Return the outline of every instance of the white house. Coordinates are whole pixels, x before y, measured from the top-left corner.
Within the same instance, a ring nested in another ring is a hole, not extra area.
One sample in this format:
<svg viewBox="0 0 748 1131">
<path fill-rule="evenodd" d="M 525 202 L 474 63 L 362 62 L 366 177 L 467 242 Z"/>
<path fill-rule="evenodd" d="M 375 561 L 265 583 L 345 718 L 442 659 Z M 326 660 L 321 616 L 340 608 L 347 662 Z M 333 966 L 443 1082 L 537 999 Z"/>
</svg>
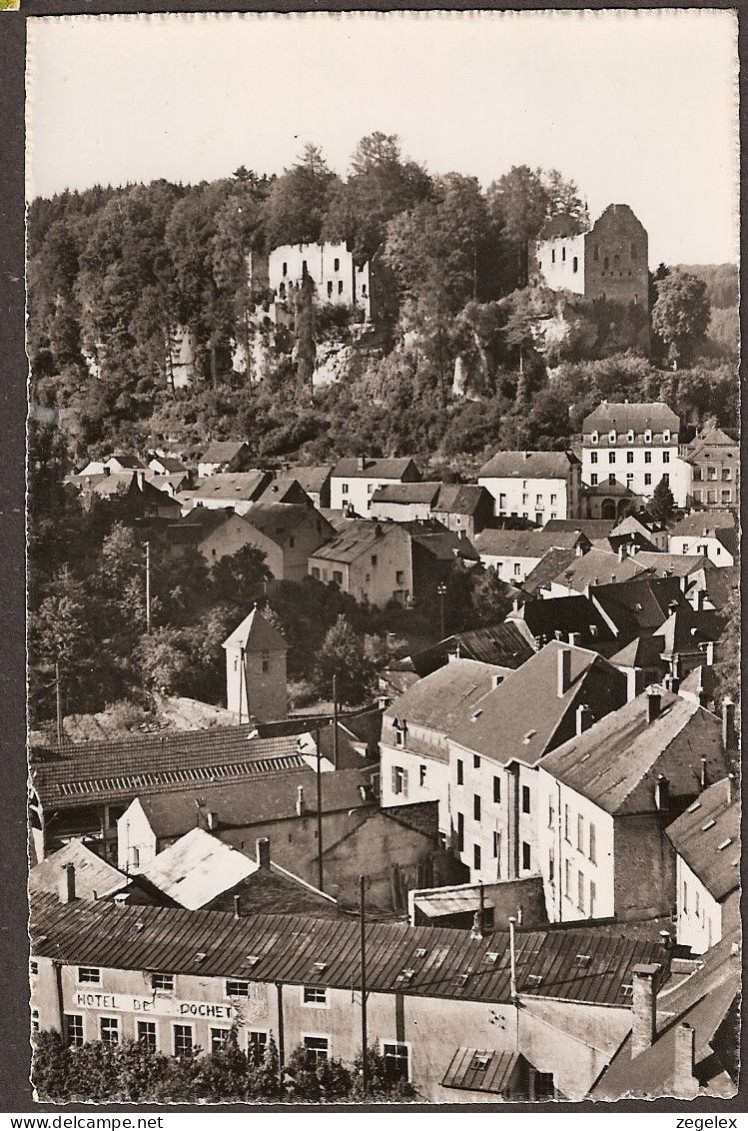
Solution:
<svg viewBox="0 0 748 1131">
<path fill-rule="evenodd" d="M 649 499 L 663 478 L 669 486 L 678 507 L 685 507 L 690 490 L 690 465 L 678 455 L 680 419 L 667 405 L 658 402 L 634 404 L 604 401 L 583 420 L 582 481 L 586 486 L 602 488 L 608 485 L 617 489 L 624 487 L 634 495 Z M 601 517 L 614 517 L 615 511 L 610 515 L 604 513 Z"/>
<path fill-rule="evenodd" d="M 735 565 L 738 549 L 738 540 L 733 518 L 730 512 L 712 511 L 708 512 L 694 512 L 684 517 L 671 531 L 668 541 L 669 554 L 707 557 L 716 566 L 726 568 Z"/>
<path fill-rule="evenodd" d="M 361 456 L 341 458 L 332 470 L 330 485 L 330 507 L 334 510 L 352 511 L 362 517 L 370 517 L 373 493 L 379 488 L 388 485 L 420 482 L 422 477 L 418 468 L 410 457 L 373 459 Z"/>
<path fill-rule="evenodd" d="M 705 789 L 687 810 L 668 827 L 667 834 L 676 854 L 677 928 L 677 942 L 699 955 L 716 945 L 740 921 L 739 902 L 740 868 L 740 803 L 737 788 L 729 776 Z"/>
<path fill-rule="evenodd" d="M 367 320 L 371 319 L 371 284 L 369 263 L 357 264 L 345 243 L 281 245 L 270 252 L 268 265 L 269 285 L 278 302 L 290 298 L 306 276 L 313 282 L 317 298 L 323 303 L 356 307 L 363 311 Z"/>
<path fill-rule="evenodd" d="M 502 451 L 496 454 L 479 471 L 478 484 L 486 488 L 494 498 L 494 512 L 496 516 L 522 517 L 543 526 L 547 521 L 579 516 L 581 466 L 576 456 L 571 452 Z"/>
<path fill-rule="evenodd" d="M 473 546 L 478 553 L 483 566 L 493 568 L 502 580 L 519 586 L 551 549 L 578 549 L 580 556 L 589 548 L 589 541 L 577 531 L 547 533 L 541 530 L 519 530 L 486 528 L 473 537 Z"/>
</svg>

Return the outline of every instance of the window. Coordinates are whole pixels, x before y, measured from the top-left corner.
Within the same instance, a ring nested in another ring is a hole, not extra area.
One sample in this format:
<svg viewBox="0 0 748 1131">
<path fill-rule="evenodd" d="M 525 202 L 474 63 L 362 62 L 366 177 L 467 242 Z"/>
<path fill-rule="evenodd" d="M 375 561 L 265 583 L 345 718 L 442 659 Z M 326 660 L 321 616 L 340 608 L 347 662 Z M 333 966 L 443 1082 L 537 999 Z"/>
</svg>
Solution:
<svg viewBox="0 0 748 1131">
<path fill-rule="evenodd" d="M 555 263 L 555 249 L 551 249 L 551 260 L 552 264 Z"/>
<path fill-rule="evenodd" d="M 494 830 L 493 835 L 493 857 L 497 860 L 500 854 L 501 836 L 499 831 Z M 498 871 L 497 873 L 497 879 L 498 877 Z"/>
<path fill-rule="evenodd" d="M 573 273 L 577 273 L 578 271 L 578 257 L 574 256 L 572 261 L 573 265 Z"/>
<path fill-rule="evenodd" d="M 616 478 L 614 473 L 610 473 L 608 477 L 608 482 L 609 486 L 613 486 L 616 482 Z"/>
<path fill-rule="evenodd" d="M 584 819 L 582 814 L 578 814 L 577 821 L 577 848 L 579 851 L 583 851 L 584 845 Z"/>
<path fill-rule="evenodd" d="M 210 1046 L 211 1052 L 219 1052 L 226 1048 L 231 1030 L 226 1028 L 211 1027 L 210 1032 Z"/>
<path fill-rule="evenodd" d="M 302 1003 L 306 1005 L 318 1005 L 327 1006 L 327 988 L 316 986 L 304 986 L 302 989 Z"/>
<path fill-rule="evenodd" d="M 588 913 L 590 918 L 593 918 L 595 914 L 596 896 L 596 885 L 594 881 L 590 881 L 589 888 L 589 906 Z"/>
<path fill-rule="evenodd" d="M 644 435 L 644 439 L 646 444 L 652 444 L 652 433 L 650 429 L 646 429 Z"/>
<path fill-rule="evenodd" d="M 521 563 L 515 563 L 513 569 L 513 573 L 515 577 L 521 577 Z"/>
<path fill-rule="evenodd" d="M 590 475 L 591 486 L 597 486 L 598 482 L 598 478 L 597 474 L 593 473 Z"/>
<path fill-rule="evenodd" d="M 668 473 L 663 473 L 662 477 L 662 481 L 666 484 L 669 485 L 670 480 L 669 475 Z"/>
<path fill-rule="evenodd" d="M 626 476 L 626 481 L 627 487 L 631 489 L 634 479 L 634 474 L 629 472 Z"/>
<path fill-rule="evenodd" d="M 101 984 L 100 968 L 92 967 L 78 967 L 78 982 L 82 984 Z"/>
<path fill-rule="evenodd" d="M 694 501 L 700 503 L 702 500 L 702 493 L 700 489 L 695 489 L 693 492 Z"/>
<path fill-rule="evenodd" d="M 548 806 L 548 828 L 552 830 L 555 824 L 555 809 L 551 799 L 549 799 Z"/>
<path fill-rule="evenodd" d="M 671 440 L 671 434 L 669 430 L 665 429 L 663 432 L 663 443 L 668 444 Z"/>
<path fill-rule="evenodd" d="M 473 766 L 476 770 L 480 768 L 481 760 L 479 754 L 473 754 Z"/>
<path fill-rule="evenodd" d="M 583 873 L 579 870 L 577 873 L 577 905 L 580 911 L 584 911 L 584 906 L 585 886 Z"/>
<path fill-rule="evenodd" d="M 598 464 L 598 452 L 593 450 L 590 454 L 590 458 L 591 464 Z"/>
<path fill-rule="evenodd" d="M 635 440 L 635 435 L 633 430 L 629 429 L 627 433 L 627 443 L 633 444 Z"/>
<path fill-rule="evenodd" d="M 410 1079 L 409 1048 L 406 1044 L 391 1042 L 382 1042 L 381 1048 L 385 1075 L 390 1081 Z"/>
<path fill-rule="evenodd" d="M 312 567 L 311 572 L 311 576 L 314 578 L 319 579 L 320 577 L 320 571 L 318 567 Z"/>
<path fill-rule="evenodd" d="M 566 250 L 565 246 L 563 247 L 562 248 L 562 262 L 566 262 Z"/>
<path fill-rule="evenodd" d="M 554 1078 L 552 1073 L 548 1072 L 538 1072 L 535 1073 L 535 1097 L 536 1101 L 540 1101 L 555 1098 Z"/>
<path fill-rule="evenodd" d="M 481 866 L 481 848 L 478 844 L 474 844 L 473 851 L 473 866 L 475 870 L 480 870 Z"/>
<path fill-rule="evenodd" d="M 174 1056 L 191 1056 L 194 1046 L 192 1025 L 187 1024 L 173 1024 Z"/>
<path fill-rule="evenodd" d="M 152 990 L 173 993 L 175 986 L 175 976 L 172 974 L 158 973 L 153 973 L 151 977 Z"/>
<path fill-rule="evenodd" d="M 31 1009 L 31 1028 L 32 1034 L 38 1034 L 40 1030 L 39 1012 L 38 1009 Z"/>
<path fill-rule="evenodd" d="M 548 874 L 549 882 L 553 885 L 555 877 L 555 850 L 553 844 L 549 845 L 548 862 Z"/>
<path fill-rule="evenodd" d="M 32 959 L 29 963 L 29 973 L 31 977 L 38 976 L 38 962 Z"/>
<path fill-rule="evenodd" d="M 336 272 L 340 270 L 340 262 L 339 258 L 335 258 L 334 261 L 334 271 Z"/>
<path fill-rule="evenodd" d="M 342 280 L 338 282 L 338 293 L 340 296 L 343 292 L 343 284 Z"/>
<path fill-rule="evenodd" d="M 698 888 L 696 888 L 695 892 L 694 915 L 698 918 L 700 914 L 700 897 Z"/>
<path fill-rule="evenodd" d="M 327 293 L 328 297 L 331 297 L 333 293 L 333 285 L 332 281 L 328 281 L 327 284 Z"/>
<path fill-rule="evenodd" d="M 732 478 L 732 469 L 728 467 L 722 467 L 722 481 L 730 481 Z"/>
<path fill-rule="evenodd" d="M 311 1067 L 315 1067 L 328 1059 L 329 1053 L 329 1038 L 325 1036 L 304 1036 L 303 1041 L 308 1063 Z"/>
<path fill-rule="evenodd" d="M 564 839 L 568 842 L 570 842 L 570 812 L 568 804 L 564 806 Z"/>
<path fill-rule="evenodd" d="M 456 766 L 456 780 L 458 785 L 464 785 L 464 764 L 461 759 L 457 759 Z"/>
<path fill-rule="evenodd" d="M 644 460 L 645 464 L 651 464 L 652 460 L 652 451 L 645 451 L 644 456 Z"/>
<path fill-rule="evenodd" d="M 404 584 L 405 579 L 405 575 L 404 571 L 398 570 L 396 573 L 396 584 L 400 585 Z"/>
<path fill-rule="evenodd" d="M 555 505 L 557 502 L 557 495 L 553 493 L 550 496 L 550 501 L 551 505 Z"/>
<path fill-rule="evenodd" d="M 112 1044 L 118 1044 L 119 1040 L 119 1019 L 110 1017 L 100 1017 L 100 1038 L 103 1043 Z"/>
<path fill-rule="evenodd" d="M 568 858 L 564 860 L 564 893 L 567 898 L 570 898 L 571 876 L 571 866 Z"/>
<path fill-rule="evenodd" d="M 634 451 L 627 451 L 626 456 L 626 460 L 627 464 L 634 464 Z"/>
<path fill-rule="evenodd" d="M 594 823 L 590 822 L 589 829 L 589 858 L 592 863 L 596 863 L 596 828 Z"/>
<path fill-rule="evenodd" d="M 481 819 L 481 799 L 480 795 L 474 794 L 474 820 L 479 822 Z"/>
<path fill-rule="evenodd" d="M 343 581 L 343 576 L 342 571 L 332 570 L 332 578 L 333 582 L 339 584 L 337 585 L 342 585 Z"/>
<path fill-rule="evenodd" d="M 405 768 L 398 766 L 392 766 L 392 791 L 394 795 L 399 796 L 407 797 L 408 793 L 408 772 Z"/>
<path fill-rule="evenodd" d="M 669 463 L 670 461 L 670 452 L 668 451 L 663 451 L 662 456 L 663 463 Z"/>
<path fill-rule="evenodd" d="M 529 842 L 522 841 L 522 869 L 526 871 L 530 870 L 531 866 L 531 850 Z"/>
<path fill-rule="evenodd" d="M 308 272 L 308 264 L 306 260 L 302 260 L 302 276 L 306 276 Z"/>
<path fill-rule="evenodd" d="M 651 485 L 652 478 L 651 473 L 645 473 L 644 476 L 644 485 L 647 486 Z"/>
<path fill-rule="evenodd" d="M 361 288 L 362 297 L 366 298 L 367 296 L 367 288 L 366 284 L 363 284 Z"/>
<path fill-rule="evenodd" d="M 247 1051 L 251 1059 L 256 1063 L 260 1062 L 264 1057 L 268 1042 L 268 1033 L 265 1031 L 249 1031 L 247 1035 Z"/>
<path fill-rule="evenodd" d="M 614 444 L 615 444 L 616 440 L 616 434 L 615 430 L 610 430 L 609 435 L 609 443 Z"/>
<path fill-rule="evenodd" d="M 596 430 L 591 433 L 591 441 L 593 444 L 597 444 L 599 440 L 599 434 Z"/>
<path fill-rule="evenodd" d="M 157 1036 L 156 1023 L 153 1021 L 148 1021 L 138 1020 L 136 1029 L 137 1037 L 137 1041 L 152 1051 L 157 1051 Z"/>
<path fill-rule="evenodd" d="M 528 814 L 530 813 L 530 790 L 529 786 L 522 786 L 522 812 Z"/>
<path fill-rule="evenodd" d="M 543 498 L 542 494 L 536 494 L 536 506 L 542 506 L 543 500 Z"/>
<path fill-rule="evenodd" d="M 263 674 L 264 673 L 268 673 L 270 669 L 270 659 L 269 654 L 263 652 L 261 664 Z"/>
<path fill-rule="evenodd" d="M 68 1047 L 81 1047 L 84 1043 L 83 1016 L 78 1014 L 66 1014 L 64 1018 L 64 1024 L 65 1040 Z"/>
<path fill-rule="evenodd" d="M 493 799 L 494 803 L 501 803 L 501 779 L 497 776 L 493 776 Z"/>
<path fill-rule="evenodd" d="M 616 454 L 615 450 L 610 450 L 608 454 L 608 458 L 609 464 L 614 464 L 616 460 Z"/>
<path fill-rule="evenodd" d="M 343 483 L 341 487 L 341 490 L 343 495 L 347 495 L 349 492 L 349 485 L 345 483 Z"/>
<path fill-rule="evenodd" d="M 457 817 L 457 846 L 458 852 L 462 852 L 464 849 L 464 818 L 463 814 L 458 812 Z"/>
<path fill-rule="evenodd" d="M 282 265 L 282 273 L 285 278 L 287 275 L 288 269 L 288 265 L 285 261 Z"/>
<path fill-rule="evenodd" d="M 721 500 L 723 504 L 727 503 L 728 505 L 731 501 L 731 490 L 723 490 L 721 494 Z"/>
<path fill-rule="evenodd" d="M 249 988 L 250 984 L 248 980 L 230 979 L 226 981 L 225 991 L 227 997 L 238 997 L 249 998 Z"/>
<path fill-rule="evenodd" d="M 684 880 L 683 885 L 683 900 L 682 898 L 683 906 L 683 912 L 687 914 L 688 912 L 688 891 L 687 884 Z"/>
</svg>

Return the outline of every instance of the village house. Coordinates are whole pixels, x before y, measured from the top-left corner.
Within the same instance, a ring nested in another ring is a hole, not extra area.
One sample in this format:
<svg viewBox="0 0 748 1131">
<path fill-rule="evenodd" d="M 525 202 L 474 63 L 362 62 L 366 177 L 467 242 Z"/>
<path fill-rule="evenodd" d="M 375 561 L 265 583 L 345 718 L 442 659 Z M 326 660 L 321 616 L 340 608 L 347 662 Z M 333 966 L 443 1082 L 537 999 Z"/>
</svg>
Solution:
<svg viewBox="0 0 748 1131">
<path fill-rule="evenodd" d="M 328 465 L 301 467 L 297 466 L 285 468 L 276 474 L 274 482 L 281 486 L 287 482 L 295 481 L 302 489 L 317 509 L 330 508 L 330 488 L 333 465 Z"/>
<path fill-rule="evenodd" d="M 410 1080 L 423 1100 L 434 1102 L 493 1102 L 511 1099 L 583 1098 L 621 1047 L 632 1027 L 630 988 L 636 966 L 656 965 L 666 980 L 669 968 L 668 954 L 659 943 L 613 939 L 592 930 L 498 932 L 473 938 L 468 931 L 371 921 L 362 932 L 358 922 L 306 916 L 248 915 L 156 907 L 130 907 L 43 895 L 34 901 L 31 930 L 32 1010 L 37 1029 L 58 1031 L 72 1047 L 97 1039 L 112 1044 L 134 1038 L 170 1056 L 223 1048 L 233 1025 L 241 1047 L 260 1054 L 272 1038 L 282 1067 L 297 1047 L 305 1048 L 313 1064 L 334 1056 L 351 1065 L 360 1051 L 360 958 L 362 939 L 367 960 L 367 1041 L 383 1055 L 390 1071 Z M 594 963 L 580 964 L 578 955 L 594 955 Z"/>
<path fill-rule="evenodd" d="M 77 474 L 81 476 L 109 475 L 114 474 L 131 473 L 137 470 L 142 470 L 145 466 L 138 457 L 132 454 L 119 452 L 102 459 L 89 461 Z"/>
<path fill-rule="evenodd" d="M 439 799 L 440 832 L 471 871 L 471 880 L 485 882 L 537 873 L 535 779 L 537 762 L 578 729 L 626 702 L 626 678 L 592 652 L 553 641 L 514 671 L 457 659 L 418 682 L 387 708 L 384 718 L 381 751 L 383 807 L 399 805 L 408 798 L 428 796 Z"/>
<path fill-rule="evenodd" d="M 349 522 L 337 537 L 322 546 L 309 556 L 309 574 L 323 582 L 337 584 L 342 592 L 348 594 L 357 600 L 381 608 L 392 602 L 405 605 L 413 598 L 414 589 L 413 566 L 410 536 L 401 524 L 371 522 L 363 519 Z"/>
<path fill-rule="evenodd" d="M 360 456 L 340 459 L 332 470 L 330 484 L 330 506 L 333 510 L 350 511 L 361 517 L 368 517 L 371 509 L 372 497 L 377 488 L 389 485 L 420 482 L 423 477 L 411 457 L 371 459 Z"/>
<path fill-rule="evenodd" d="M 685 516 L 671 529 L 668 541 L 668 550 L 671 554 L 692 556 L 697 555 L 707 557 L 716 567 L 727 568 L 735 565 L 738 555 L 738 540 L 734 517 L 730 511 L 713 510 L 708 512 L 693 512 Z"/>
<path fill-rule="evenodd" d="M 214 472 L 200 481 L 195 491 L 191 494 L 188 509 L 200 507 L 219 509 L 233 508 L 237 514 L 246 514 L 251 507 L 261 496 L 270 482 L 272 476 L 267 472 L 255 469 L 250 471 L 231 473 Z"/>
<path fill-rule="evenodd" d="M 185 475 L 189 473 L 189 470 L 182 460 L 172 456 L 161 455 L 157 453 L 154 453 L 149 456 L 148 465 L 148 470 L 158 475 L 166 476 L 175 475 Z"/>
<path fill-rule="evenodd" d="M 389 484 L 376 488 L 371 497 L 369 512 L 370 517 L 375 520 L 400 522 L 424 520 L 429 520 L 441 486 L 440 482 L 408 482 Z"/>
<path fill-rule="evenodd" d="M 242 515 L 230 512 L 221 512 L 221 521 L 209 524 L 207 529 L 203 529 L 198 548 L 208 564 L 212 565 L 228 554 L 233 554 L 245 546 L 253 546 L 264 555 L 264 563 L 275 580 L 300 582 L 308 573 L 308 560 L 318 548 L 335 537 L 334 529 L 321 514 L 310 505 L 256 502 Z M 183 523 L 189 522 L 201 508 L 199 507 L 189 513 Z"/>
<path fill-rule="evenodd" d="M 202 478 L 222 473 L 243 472 L 250 453 L 249 444 L 245 441 L 232 441 L 215 441 L 211 442 L 200 457 L 198 464 L 198 476 Z"/>
<path fill-rule="evenodd" d="M 728 507 L 738 509 L 740 498 L 740 443 L 715 424 L 711 423 L 703 428 L 685 450 L 685 457 L 691 469 L 691 484 L 689 501 L 697 508 L 715 509 Z"/>
<path fill-rule="evenodd" d="M 574 549 L 582 557 L 589 548 L 589 543 L 585 536 L 578 532 L 548 533 L 544 530 L 488 529 L 477 533 L 472 541 L 484 567 L 494 569 L 500 579 L 519 587 L 537 566 L 550 549 Z"/>
<path fill-rule="evenodd" d="M 285 719 L 287 715 L 287 644 L 280 632 L 256 606 L 251 611 L 223 642 L 226 664 L 226 698 L 228 710 L 236 714 L 240 723 L 244 719 L 260 722 Z"/>
<path fill-rule="evenodd" d="M 600 503 L 600 518 L 623 518 L 630 501 L 616 494 L 616 488 L 624 488 L 632 496 L 650 499 L 659 483 L 664 480 L 670 488 L 677 506 L 685 507 L 690 488 L 690 468 L 679 454 L 680 420 L 676 414 L 664 403 L 618 403 L 603 401 L 594 411 L 586 416 L 582 425 L 582 483 L 606 496 Z"/>
<path fill-rule="evenodd" d="M 628 581 L 634 578 L 648 573 L 647 567 L 640 562 L 639 555 L 629 555 L 622 544 L 618 552 L 593 548 L 582 556 L 578 556 L 566 564 L 552 580 L 546 591 L 540 593 L 552 598 L 570 596 L 580 593 L 587 593 L 591 586 L 606 585 Z"/>
<path fill-rule="evenodd" d="M 543 597 L 522 602 L 517 600 L 504 623 L 514 626 L 535 652 L 552 640 L 565 641 L 597 652 L 606 656 L 615 651 L 616 637 L 613 628 L 587 594 L 557 598 Z"/>
<path fill-rule="evenodd" d="M 653 684 L 647 691 L 558 746 L 539 766 L 537 779 L 538 865 L 544 880 L 549 918 L 553 923 L 613 917 L 619 920 L 651 918 L 670 913 L 675 904 L 675 859 L 665 828 L 711 783 L 725 776 L 727 765 L 719 718 L 700 706 Z"/>
<path fill-rule="evenodd" d="M 540 526 L 551 520 L 572 518 L 580 513 L 580 486 L 581 466 L 576 456 L 571 452 L 500 451 L 479 470 L 478 484 L 486 489 L 494 499 L 494 515 L 499 516 L 522 517 Z"/>
<path fill-rule="evenodd" d="M 698 797 L 667 829 L 667 835 L 675 853 L 676 869 L 677 943 L 697 954 L 703 954 L 740 926 L 740 866 L 741 852 L 739 791 L 731 775 L 705 788 Z M 730 725 L 730 709 L 728 705 L 725 725 Z"/>
<path fill-rule="evenodd" d="M 409 659 L 410 669 L 420 676 L 428 675 L 455 659 L 473 660 L 495 665 L 503 669 L 516 669 L 534 654 L 536 648 L 530 645 L 516 625 L 506 621 L 499 624 L 452 634 L 436 644 L 413 654 Z"/>
<path fill-rule="evenodd" d="M 471 539 L 489 524 L 493 515 L 493 499 L 489 491 L 483 486 L 472 484 L 442 484 L 438 495 L 432 509 L 432 517 L 440 521 L 449 529 Z"/>
</svg>

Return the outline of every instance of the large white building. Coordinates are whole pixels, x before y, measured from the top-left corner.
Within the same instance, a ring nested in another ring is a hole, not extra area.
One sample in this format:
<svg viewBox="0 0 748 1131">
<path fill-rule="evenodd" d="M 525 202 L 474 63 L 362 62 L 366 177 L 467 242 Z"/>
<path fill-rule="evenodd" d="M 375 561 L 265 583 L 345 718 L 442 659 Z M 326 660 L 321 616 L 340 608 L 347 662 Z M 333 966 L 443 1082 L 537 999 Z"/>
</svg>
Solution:
<svg viewBox="0 0 748 1131">
<path fill-rule="evenodd" d="M 269 285 L 277 301 L 284 301 L 290 297 L 306 276 L 313 282 L 318 299 L 325 303 L 360 308 L 368 321 L 371 317 L 371 284 L 369 262 L 358 265 L 344 243 L 281 245 L 270 252 L 268 267 Z"/>
<path fill-rule="evenodd" d="M 663 478 L 669 486 L 678 507 L 685 507 L 690 490 L 690 465 L 678 455 L 680 422 L 677 415 L 663 403 L 616 403 L 604 401 L 583 421 L 582 481 L 585 485 L 603 490 L 607 484 L 619 491 L 623 486 L 636 495 L 649 499 Z M 614 501 L 609 513 L 602 513 L 601 517 L 616 517 Z"/>
<path fill-rule="evenodd" d="M 542 526 L 550 520 L 580 517 L 580 463 L 572 452 L 501 451 L 495 454 L 479 471 L 478 484 L 486 488 L 494 498 L 494 512 L 496 516 L 522 517 Z"/>
<path fill-rule="evenodd" d="M 341 458 L 332 470 L 330 484 L 330 505 L 333 510 L 350 510 L 362 517 L 368 517 L 372 512 L 372 496 L 377 489 L 388 485 L 421 482 L 421 473 L 411 457 L 369 459 L 363 456 Z"/>
</svg>

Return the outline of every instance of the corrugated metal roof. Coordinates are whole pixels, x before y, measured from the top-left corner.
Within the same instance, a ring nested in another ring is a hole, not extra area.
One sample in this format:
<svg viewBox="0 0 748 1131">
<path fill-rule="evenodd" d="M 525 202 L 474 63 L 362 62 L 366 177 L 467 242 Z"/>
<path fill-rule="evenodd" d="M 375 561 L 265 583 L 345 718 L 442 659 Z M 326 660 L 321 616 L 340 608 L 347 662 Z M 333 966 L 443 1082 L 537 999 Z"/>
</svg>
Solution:
<svg viewBox="0 0 748 1131">
<path fill-rule="evenodd" d="M 513 1074 L 524 1058 L 518 1053 L 514 1052 L 468 1048 L 458 1048 L 449 1066 L 442 1082 L 443 1086 L 457 1089 L 501 1094 L 510 1083 Z"/>
<path fill-rule="evenodd" d="M 238 919 L 225 913 L 154 907 L 115 907 L 105 902 L 62 905 L 52 895 L 37 896 L 32 909 L 32 953 L 72 964 L 138 970 L 166 970 L 178 973 L 347 988 L 356 986 L 360 977 L 359 923 L 292 916 L 257 915 Z M 400 923 L 371 923 L 367 928 L 367 981 L 370 990 L 455 999 L 501 1002 L 510 1000 L 509 935 L 501 932 L 478 939 L 448 928 L 413 927 Z M 631 968 L 641 962 L 668 962 L 667 953 L 657 944 L 597 936 L 593 929 L 518 933 L 516 947 L 518 987 L 521 994 L 627 1008 L 620 986 L 631 981 Z M 579 952 L 592 956 L 589 963 L 581 967 L 575 960 Z"/>
<path fill-rule="evenodd" d="M 740 827 L 740 805 L 737 785 L 725 779 L 714 784 L 701 793 L 696 801 L 667 828 L 666 832 L 676 851 L 716 899 L 722 900 L 739 886 L 741 846 Z"/>
</svg>

